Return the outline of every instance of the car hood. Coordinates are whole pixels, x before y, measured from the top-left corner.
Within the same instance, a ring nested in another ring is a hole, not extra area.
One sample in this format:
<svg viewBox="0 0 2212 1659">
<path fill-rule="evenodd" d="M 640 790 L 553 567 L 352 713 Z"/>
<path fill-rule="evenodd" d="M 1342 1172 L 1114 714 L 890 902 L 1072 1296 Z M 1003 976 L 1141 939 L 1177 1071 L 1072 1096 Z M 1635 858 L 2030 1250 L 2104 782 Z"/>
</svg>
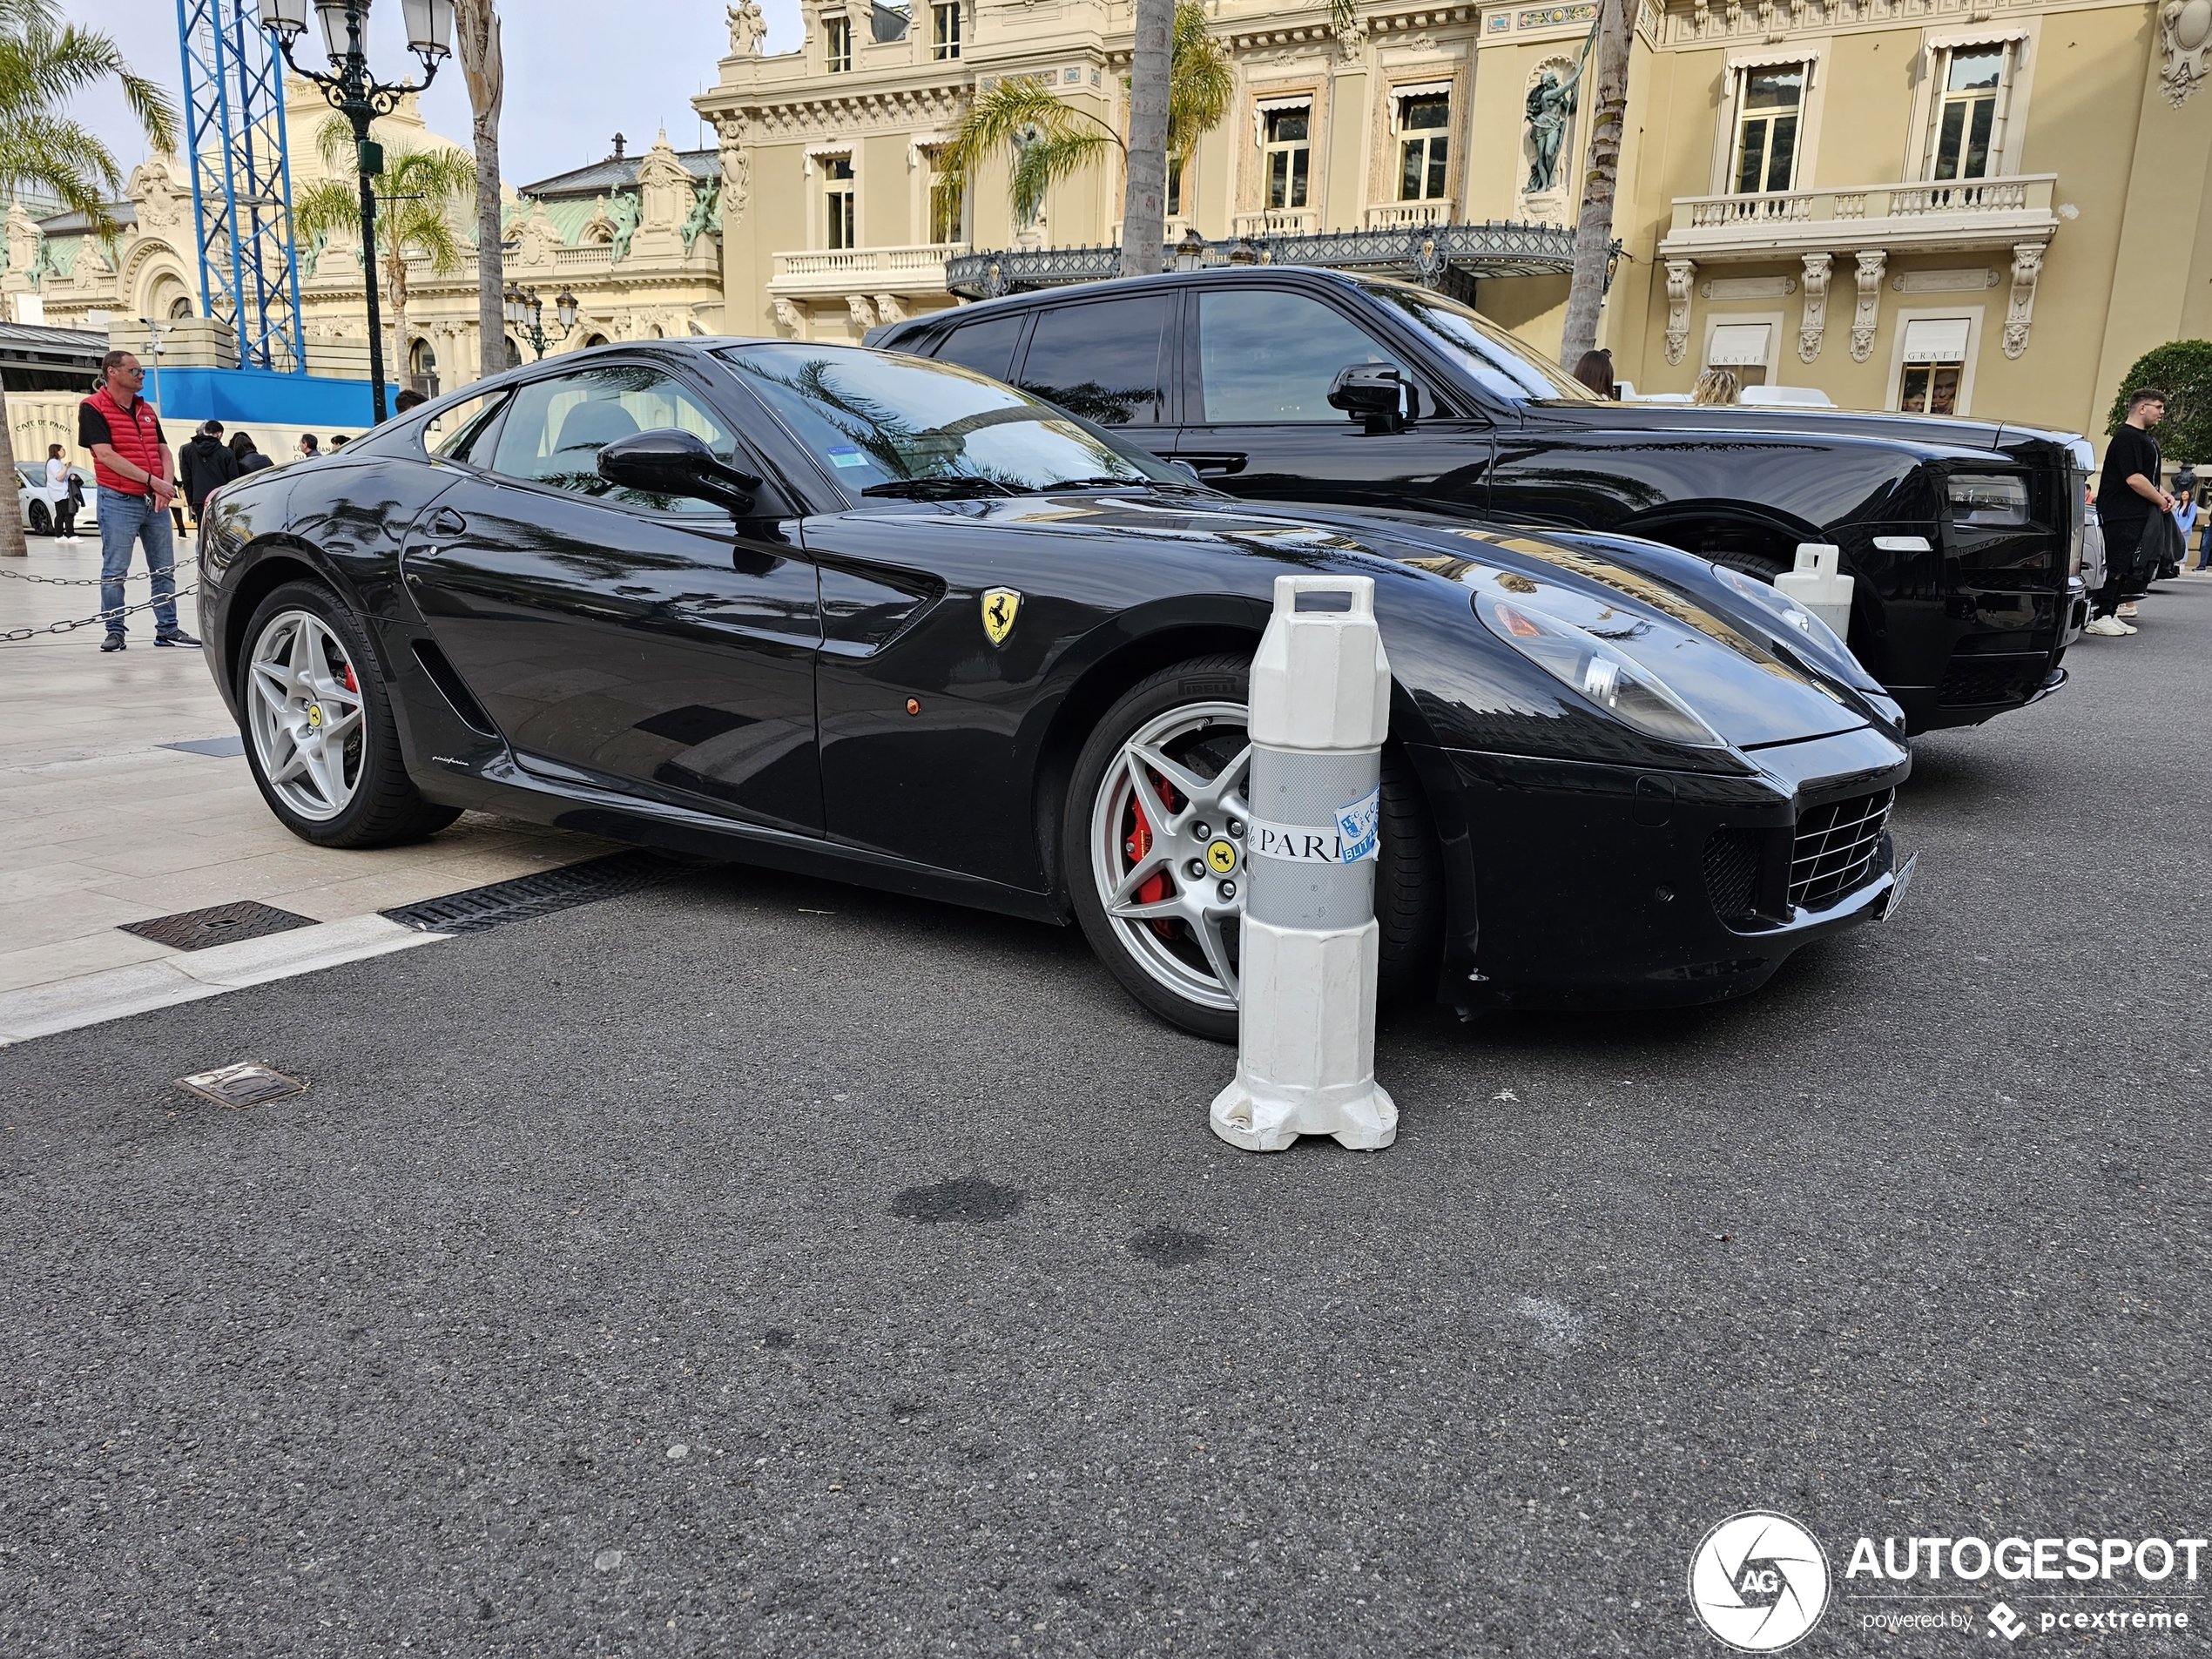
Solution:
<svg viewBox="0 0 2212 1659">
<path fill-rule="evenodd" d="M 2077 435 L 2014 423 L 1991 422 L 1970 418 L 1784 406 L 1703 407 L 1676 404 L 1571 402 L 1562 400 L 1534 401 L 1521 406 L 1529 426 L 1646 432 L 1655 435 L 1782 433 L 1888 441 L 1925 451 L 2018 452 L 2049 445 L 2069 448 L 2081 442 Z"/>
<path fill-rule="evenodd" d="M 1372 563 L 1427 590 L 1427 596 L 1377 593 L 1388 650 L 1388 603 L 1447 606 L 1463 617 L 1469 632 L 1515 656 L 1474 617 L 1476 594 L 1495 590 L 1579 625 L 1609 610 L 1608 639 L 1668 684 L 1730 745 L 1741 750 L 1805 739 L 1872 724 L 1837 691 L 1672 585 L 1612 558 L 1548 538 L 1489 527 L 1411 525 L 1333 510 L 1278 514 L 1168 495 L 1097 496 L 1087 494 L 978 502 L 974 517 L 990 526 L 1078 536 L 1131 535 L 1183 539 L 1248 554 L 1278 566 Z"/>
</svg>

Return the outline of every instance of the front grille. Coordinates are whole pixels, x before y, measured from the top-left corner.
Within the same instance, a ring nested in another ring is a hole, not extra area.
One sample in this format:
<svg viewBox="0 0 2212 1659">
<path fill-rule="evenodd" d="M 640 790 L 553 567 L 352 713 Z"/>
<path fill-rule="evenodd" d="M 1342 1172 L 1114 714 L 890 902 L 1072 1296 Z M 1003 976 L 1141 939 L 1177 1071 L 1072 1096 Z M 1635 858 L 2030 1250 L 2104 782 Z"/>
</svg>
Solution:
<svg viewBox="0 0 2212 1659">
<path fill-rule="evenodd" d="M 1894 791 L 1885 791 L 1811 809 L 1798 819 L 1793 850 L 1788 899 L 1793 906 L 1818 907 L 1864 884 L 1880 850 L 1888 813 L 1893 802 Z"/>
<path fill-rule="evenodd" d="M 1715 911 L 1723 921 L 1734 925 L 1750 918 L 1754 911 L 1764 833 L 1757 830 L 1725 828 L 1714 831 L 1708 838 L 1703 850 L 1703 863 L 1707 889 Z"/>
<path fill-rule="evenodd" d="M 1938 704 L 1944 706 L 1969 706 L 2022 702 L 2040 686 L 2048 669 L 2041 658 L 2024 664 L 2017 661 L 1984 662 L 1965 658 L 1948 664 L 1938 691 Z"/>
</svg>

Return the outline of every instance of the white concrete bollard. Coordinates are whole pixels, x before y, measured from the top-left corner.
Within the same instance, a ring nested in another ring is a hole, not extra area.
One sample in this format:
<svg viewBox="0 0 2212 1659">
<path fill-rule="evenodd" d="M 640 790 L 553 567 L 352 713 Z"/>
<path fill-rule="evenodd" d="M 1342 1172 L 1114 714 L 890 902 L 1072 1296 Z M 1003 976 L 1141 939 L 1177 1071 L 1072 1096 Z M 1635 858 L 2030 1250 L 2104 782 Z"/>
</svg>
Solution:
<svg viewBox="0 0 2212 1659">
<path fill-rule="evenodd" d="M 1848 640 L 1855 578 L 1840 572 L 1840 550 L 1836 544 L 1799 543 L 1796 551 L 1796 568 L 1776 577 L 1773 585 L 1788 598 L 1820 618 L 1841 638 Z"/>
<path fill-rule="evenodd" d="M 1372 579 L 1365 577 L 1284 577 L 1275 579 L 1274 610 L 1251 671 L 1249 809 L 1244 840 L 1246 902 L 1240 929 L 1240 1038 L 1237 1076 L 1212 1102 L 1209 1123 L 1217 1136 L 1247 1150 L 1280 1151 L 1302 1135 L 1328 1135 L 1352 1150 L 1379 1150 L 1395 1139 L 1397 1108 L 1372 1075 L 1379 930 L 1374 917 L 1374 880 L 1379 842 L 1379 755 L 1387 732 L 1391 677 L 1373 612 Z M 1345 609 L 1323 609 L 1327 595 Z"/>
</svg>

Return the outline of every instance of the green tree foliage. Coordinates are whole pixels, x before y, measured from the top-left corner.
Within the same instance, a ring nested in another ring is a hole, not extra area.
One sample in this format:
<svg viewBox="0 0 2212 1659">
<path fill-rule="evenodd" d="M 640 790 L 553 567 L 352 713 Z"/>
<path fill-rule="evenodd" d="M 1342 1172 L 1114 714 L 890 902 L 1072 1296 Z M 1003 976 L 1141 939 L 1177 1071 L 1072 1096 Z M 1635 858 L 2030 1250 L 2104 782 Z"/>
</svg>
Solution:
<svg viewBox="0 0 2212 1659">
<path fill-rule="evenodd" d="M 1009 201 L 1018 224 L 1033 220 L 1051 185 L 1096 163 L 1110 148 L 1127 151 L 1123 138 L 1109 125 L 1062 99 L 1043 79 L 1015 77 L 977 93 L 951 139 L 938 154 L 939 179 L 949 199 L 961 201 L 985 159 L 1003 147 L 1010 152 Z M 1167 147 L 1170 166 L 1189 157 L 1201 135 L 1217 126 L 1227 111 L 1234 84 L 1228 49 L 1208 34 L 1204 7 L 1195 0 L 1186 0 L 1177 8 L 1173 26 Z"/>
<path fill-rule="evenodd" d="M 2121 381 L 2107 420 L 2107 434 L 2114 433 L 2126 420 L 2129 397 L 2138 388 L 2149 387 L 2163 391 L 2168 398 L 2165 417 L 2155 434 L 2165 459 L 2174 463 L 2212 462 L 2212 341 L 2176 341 L 2153 349 L 2136 361 Z"/>
<path fill-rule="evenodd" d="M 478 173 L 472 156 L 456 148 L 399 149 L 386 145 L 385 172 L 377 179 L 376 253 L 386 289 L 386 307 L 396 348 L 388 358 L 388 372 L 403 379 L 406 373 L 408 258 L 421 258 L 436 274 L 448 275 L 461 268 L 467 246 L 455 222 L 455 215 L 475 199 Z M 318 151 L 332 175 L 294 199 L 295 231 L 304 238 L 349 231 L 357 236 L 361 210 L 353 132 L 347 122 L 333 117 L 317 132 Z"/>
<path fill-rule="evenodd" d="M 111 239 L 119 229 L 109 205 L 121 195 L 125 179 L 116 158 L 90 129 L 63 113 L 74 94 L 113 80 L 152 145 L 171 150 L 178 140 L 176 108 L 158 85 L 132 72 L 115 42 L 106 35 L 65 22 L 55 0 L 0 0 L 0 203 L 27 189 L 50 194 L 87 218 L 93 236 Z M 26 554 L 18 514 L 0 511 L 0 556 Z M 15 462 L 3 392 L 0 392 L 0 476 L 13 475 Z"/>
</svg>

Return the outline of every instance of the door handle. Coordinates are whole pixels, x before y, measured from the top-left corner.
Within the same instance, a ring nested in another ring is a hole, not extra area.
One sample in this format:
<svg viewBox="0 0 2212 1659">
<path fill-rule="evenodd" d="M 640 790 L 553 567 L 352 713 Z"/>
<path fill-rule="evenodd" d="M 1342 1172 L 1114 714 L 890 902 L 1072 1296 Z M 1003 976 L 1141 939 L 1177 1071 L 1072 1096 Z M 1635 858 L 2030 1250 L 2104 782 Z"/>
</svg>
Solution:
<svg viewBox="0 0 2212 1659">
<path fill-rule="evenodd" d="M 451 508 L 441 508 L 434 516 L 428 527 L 435 536 L 451 537 L 463 534 L 467 528 L 467 521 Z"/>
<path fill-rule="evenodd" d="M 1245 452 L 1185 453 L 1177 454 L 1174 458 L 1187 462 L 1202 475 L 1211 474 L 1231 475 L 1240 473 L 1244 469 L 1248 457 Z"/>
</svg>

